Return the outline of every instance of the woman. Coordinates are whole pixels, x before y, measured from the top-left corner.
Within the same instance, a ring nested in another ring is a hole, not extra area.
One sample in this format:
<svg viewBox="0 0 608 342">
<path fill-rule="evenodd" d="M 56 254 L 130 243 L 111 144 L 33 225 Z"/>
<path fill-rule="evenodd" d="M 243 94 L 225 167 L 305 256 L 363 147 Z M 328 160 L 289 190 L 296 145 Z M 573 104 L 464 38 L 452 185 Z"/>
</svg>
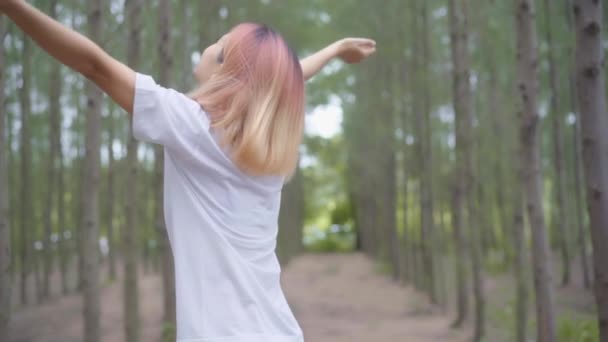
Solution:
<svg viewBox="0 0 608 342">
<path fill-rule="evenodd" d="M 373 40 L 351 38 L 338 41 L 300 62 L 281 36 L 266 26 L 248 23 L 238 25 L 205 50 L 193 73 L 201 85 L 188 96 L 157 85 L 151 77 L 137 73 L 110 56 L 85 37 L 65 27 L 21 0 L 0 0 L 0 9 L 42 48 L 59 61 L 80 73 L 96 84 L 127 112 L 133 115 L 133 134 L 139 140 L 163 145 L 164 149 L 164 206 L 166 225 L 174 257 L 175 267 L 178 341 L 233 342 L 303 342 L 302 332 L 286 301 L 279 282 L 280 268 L 275 252 L 280 195 L 284 182 L 295 170 L 304 121 L 304 81 L 314 75 L 332 58 L 338 57 L 350 63 L 359 61 L 376 51 Z"/>
</svg>

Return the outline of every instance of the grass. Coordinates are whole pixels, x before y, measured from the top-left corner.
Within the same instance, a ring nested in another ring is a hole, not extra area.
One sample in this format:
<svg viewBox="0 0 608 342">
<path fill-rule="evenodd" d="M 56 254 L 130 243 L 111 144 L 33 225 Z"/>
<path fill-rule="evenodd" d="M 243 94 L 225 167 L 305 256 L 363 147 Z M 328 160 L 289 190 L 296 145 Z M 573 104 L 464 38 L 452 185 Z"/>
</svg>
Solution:
<svg viewBox="0 0 608 342">
<path fill-rule="evenodd" d="M 505 269 L 499 261 L 500 257 L 494 258 L 490 257 L 485 260 L 490 264 L 485 265 L 485 290 L 487 321 L 485 341 L 500 342 L 508 342 L 515 341 L 515 281 L 513 275 Z M 558 342 L 594 342 L 599 341 L 596 313 L 593 306 L 592 293 L 581 288 L 574 287 L 562 288 L 555 286 L 555 305 L 557 313 L 556 321 Z M 454 263 L 451 257 L 447 256 L 441 259 L 444 265 L 443 269 L 446 273 L 442 277 L 446 280 L 447 291 L 449 295 L 449 310 L 454 311 L 456 290 L 455 285 L 455 272 L 454 267 L 448 267 Z M 533 341 L 536 334 L 535 326 L 536 326 L 534 307 L 534 290 L 532 281 L 530 277 L 528 291 L 529 295 L 528 306 L 527 339 Z M 469 324 L 472 324 L 473 302 L 469 303 Z M 470 276 L 468 279 L 470 288 Z"/>
</svg>

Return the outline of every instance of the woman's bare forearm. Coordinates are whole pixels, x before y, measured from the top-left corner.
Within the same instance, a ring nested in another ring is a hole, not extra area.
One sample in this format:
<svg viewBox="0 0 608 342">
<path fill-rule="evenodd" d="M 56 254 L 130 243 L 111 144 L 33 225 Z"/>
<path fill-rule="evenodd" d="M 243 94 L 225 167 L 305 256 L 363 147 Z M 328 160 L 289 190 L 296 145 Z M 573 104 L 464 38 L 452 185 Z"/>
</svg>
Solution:
<svg viewBox="0 0 608 342">
<path fill-rule="evenodd" d="M 118 104 L 128 112 L 132 114 L 135 82 L 135 72 L 122 63 L 114 59 L 88 38 L 61 24 L 22 0 L 4 1 L 0 9 L 43 49 L 60 62 L 82 74 L 96 84 Z"/>
<path fill-rule="evenodd" d="M 303 74 L 305 80 L 309 79 L 318 73 L 327 64 L 335 57 L 339 54 L 340 50 L 339 41 L 333 43 L 313 54 L 305 58 L 300 61 Z"/>
<path fill-rule="evenodd" d="M 14 1 L 9 5 L 2 9 L 5 14 L 43 49 L 52 56 L 65 65 L 86 76 L 89 77 L 95 72 L 98 62 L 102 60 L 106 54 L 101 48 L 85 36 L 74 31 L 56 21 L 24 1 Z"/>
</svg>

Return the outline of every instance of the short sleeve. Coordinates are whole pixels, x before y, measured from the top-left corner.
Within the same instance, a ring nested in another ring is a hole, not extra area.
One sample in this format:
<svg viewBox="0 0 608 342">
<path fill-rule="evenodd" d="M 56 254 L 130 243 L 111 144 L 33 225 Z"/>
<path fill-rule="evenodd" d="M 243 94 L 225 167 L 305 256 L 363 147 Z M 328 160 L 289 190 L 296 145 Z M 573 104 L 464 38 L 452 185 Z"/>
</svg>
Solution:
<svg viewBox="0 0 608 342">
<path fill-rule="evenodd" d="M 185 95 L 172 89 L 162 87 L 155 82 L 152 77 L 142 74 L 136 73 L 133 115 L 133 136 L 140 141 L 162 145 L 171 150 L 186 151 L 194 145 L 193 139 L 209 129 L 209 121 L 207 116 L 202 110 L 199 104 Z"/>
</svg>

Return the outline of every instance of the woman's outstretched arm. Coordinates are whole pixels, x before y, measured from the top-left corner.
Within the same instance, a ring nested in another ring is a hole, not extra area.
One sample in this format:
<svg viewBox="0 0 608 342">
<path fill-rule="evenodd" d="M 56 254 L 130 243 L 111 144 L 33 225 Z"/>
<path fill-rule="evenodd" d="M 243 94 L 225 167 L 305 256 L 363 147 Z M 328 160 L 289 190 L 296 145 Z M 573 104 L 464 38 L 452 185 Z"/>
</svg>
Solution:
<svg viewBox="0 0 608 342">
<path fill-rule="evenodd" d="M 132 114 L 135 80 L 135 72 L 124 64 L 114 59 L 91 40 L 61 24 L 22 0 L 0 0 L 0 10 L 5 14 L 43 49 L 52 56 L 62 63 L 80 73 L 95 83 L 117 103 L 128 112 Z"/>
<path fill-rule="evenodd" d="M 358 63 L 375 52 L 376 44 L 374 40 L 363 38 L 346 38 L 335 42 L 320 50 L 314 54 L 305 58 L 300 61 L 304 78 L 306 81 L 315 75 L 328 63 L 334 58 L 336 57 L 340 58 L 347 63 Z"/>
</svg>

